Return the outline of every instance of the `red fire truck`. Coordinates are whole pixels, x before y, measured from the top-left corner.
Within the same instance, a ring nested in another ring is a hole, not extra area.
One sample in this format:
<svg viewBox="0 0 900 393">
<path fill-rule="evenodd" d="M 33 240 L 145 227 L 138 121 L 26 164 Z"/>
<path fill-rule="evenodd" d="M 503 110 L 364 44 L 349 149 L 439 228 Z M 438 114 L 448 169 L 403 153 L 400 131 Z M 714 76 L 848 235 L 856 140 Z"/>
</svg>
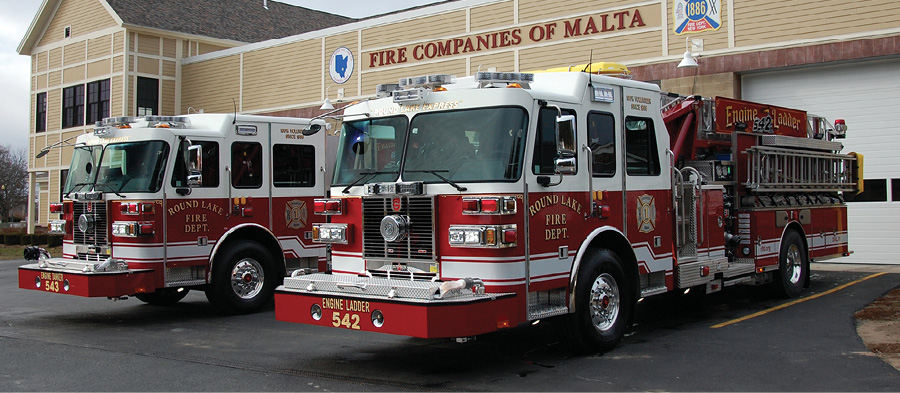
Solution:
<svg viewBox="0 0 900 393">
<path fill-rule="evenodd" d="M 267 302 L 285 275 L 296 270 L 326 270 L 326 245 L 311 242 L 313 223 L 325 221 L 312 213 L 313 198 L 324 196 L 329 180 L 325 176 L 327 131 L 307 137 L 302 131 L 325 126 L 323 120 L 315 120 L 228 114 L 196 114 L 178 117 L 109 118 L 98 124 L 93 133 L 77 136 L 61 204 L 51 204 L 50 211 L 61 219 L 49 221 L 50 232 L 64 234 L 62 258 L 52 258 L 36 249 L 30 250 L 35 263 L 19 267 L 19 288 L 80 296 L 119 299 L 131 296 L 152 304 L 172 304 L 182 299 L 190 289 L 204 290 L 210 302 L 228 313 L 254 312 Z"/>
<path fill-rule="evenodd" d="M 627 331 L 638 299 L 673 291 L 697 290 L 710 293 L 735 284 L 772 284 L 787 296 L 797 296 L 809 280 L 809 261 L 847 255 L 847 214 L 841 193 L 857 191 L 857 156 L 839 153 L 846 126 L 801 111 L 723 98 L 679 97 L 660 93 L 658 86 L 597 73 L 608 64 L 585 66 L 586 72 L 512 73 L 481 72 L 468 78 L 434 75 L 401 79 L 399 84 L 378 86 L 377 98 L 345 109 L 330 197 L 314 201 L 314 212 L 330 219 L 313 226 L 313 241 L 331 245 L 332 270 L 326 273 L 294 274 L 275 290 L 276 318 L 283 321 L 428 338 L 465 338 L 552 317 L 559 321 L 577 348 L 602 352 L 615 346 Z"/>
</svg>

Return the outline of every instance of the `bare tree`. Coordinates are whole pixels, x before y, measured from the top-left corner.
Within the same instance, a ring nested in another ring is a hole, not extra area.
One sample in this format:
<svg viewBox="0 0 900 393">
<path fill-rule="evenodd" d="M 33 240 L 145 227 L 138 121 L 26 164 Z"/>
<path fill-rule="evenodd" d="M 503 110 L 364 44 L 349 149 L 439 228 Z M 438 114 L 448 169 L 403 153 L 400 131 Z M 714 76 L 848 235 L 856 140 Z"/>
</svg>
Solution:
<svg viewBox="0 0 900 393">
<path fill-rule="evenodd" d="M 26 204 L 28 196 L 27 183 L 28 174 L 27 169 L 27 153 L 25 148 L 14 149 L 5 145 L 0 145 L 0 221 L 10 221 L 10 216 L 11 210 L 19 206 Z"/>
</svg>

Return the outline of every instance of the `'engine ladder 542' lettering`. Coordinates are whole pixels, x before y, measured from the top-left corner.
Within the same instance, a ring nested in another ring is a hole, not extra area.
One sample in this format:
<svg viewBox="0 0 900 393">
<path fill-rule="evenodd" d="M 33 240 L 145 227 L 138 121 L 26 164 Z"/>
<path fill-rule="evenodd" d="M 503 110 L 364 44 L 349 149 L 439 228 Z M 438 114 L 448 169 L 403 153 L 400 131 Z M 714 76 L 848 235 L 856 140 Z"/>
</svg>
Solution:
<svg viewBox="0 0 900 393">
<path fill-rule="evenodd" d="M 359 312 L 363 312 L 367 313 L 370 312 L 370 305 L 368 301 L 351 300 L 328 298 L 322 298 L 322 309 L 330 309 L 342 311 Z"/>
</svg>

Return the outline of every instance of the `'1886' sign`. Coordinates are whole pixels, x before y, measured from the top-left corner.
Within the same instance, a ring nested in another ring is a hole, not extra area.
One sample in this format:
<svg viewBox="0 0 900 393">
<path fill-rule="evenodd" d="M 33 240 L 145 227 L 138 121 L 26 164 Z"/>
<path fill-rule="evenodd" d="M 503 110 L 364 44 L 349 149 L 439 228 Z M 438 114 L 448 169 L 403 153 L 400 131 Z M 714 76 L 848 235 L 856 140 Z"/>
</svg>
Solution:
<svg viewBox="0 0 900 393">
<path fill-rule="evenodd" d="M 677 35 L 700 32 L 708 30 L 718 30 L 721 26 L 721 0 L 675 0 L 673 7 L 674 31 Z"/>
</svg>

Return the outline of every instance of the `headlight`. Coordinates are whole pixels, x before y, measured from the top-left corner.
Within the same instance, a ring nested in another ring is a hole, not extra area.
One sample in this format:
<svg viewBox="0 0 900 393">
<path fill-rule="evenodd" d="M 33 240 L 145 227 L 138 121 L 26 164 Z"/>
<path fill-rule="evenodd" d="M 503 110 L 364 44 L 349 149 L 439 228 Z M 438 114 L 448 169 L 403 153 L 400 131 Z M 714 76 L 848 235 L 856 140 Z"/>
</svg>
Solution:
<svg viewBox="0 0 900 393">
<path fill-rule="evenodd" d="M 313 241 L 320 243 L 331 243 L 348 244 L 348 239 L 347 233 L 348 231 L 348 224 L 314 224 L 313 229 Z"/>
</svg>

